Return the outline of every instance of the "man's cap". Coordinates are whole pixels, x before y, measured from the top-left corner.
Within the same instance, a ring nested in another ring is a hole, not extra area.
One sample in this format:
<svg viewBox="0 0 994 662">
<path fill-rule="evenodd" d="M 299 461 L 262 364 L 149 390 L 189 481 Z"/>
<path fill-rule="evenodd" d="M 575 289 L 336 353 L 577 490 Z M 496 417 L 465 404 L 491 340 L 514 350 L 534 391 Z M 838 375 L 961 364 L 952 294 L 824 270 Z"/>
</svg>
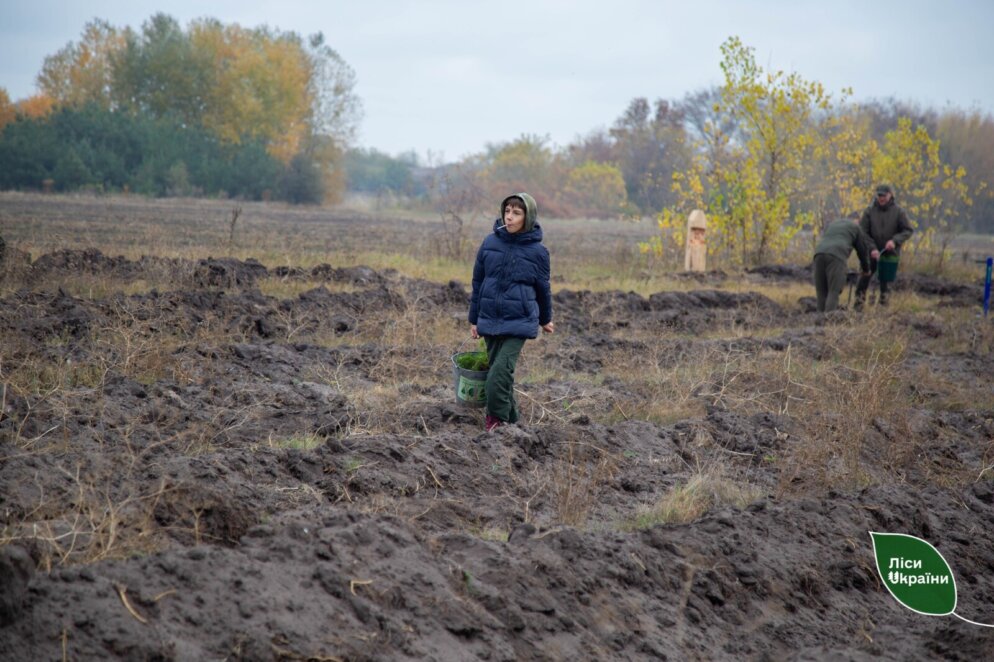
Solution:
<svg viewBox="0 0 994 662">
<path fill-rule="evenodd" d="M 891 193 L 893 193 L 892 187 L 888 184 L 879 184 L 876 188 L 876 194 L 881 195 Z"/>
</svg>

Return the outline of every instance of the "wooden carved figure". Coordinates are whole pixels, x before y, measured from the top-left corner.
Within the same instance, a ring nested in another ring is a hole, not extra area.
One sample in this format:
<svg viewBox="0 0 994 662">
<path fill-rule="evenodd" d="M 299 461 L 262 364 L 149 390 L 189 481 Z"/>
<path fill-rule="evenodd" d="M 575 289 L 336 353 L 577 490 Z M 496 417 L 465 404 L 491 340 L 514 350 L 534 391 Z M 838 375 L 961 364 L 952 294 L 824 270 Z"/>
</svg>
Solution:
<svg viewBox="0 0 994 662">
<path fill-rule="evenodd" d="M 691 271 L 702 272 L 706 271 L 706 256 L 707 252 L 706 239 L 706 216 L 702 210 L 695 210 L 688 216 L 687 237 L 685 260 L 685 271 Z"/>
</svg>

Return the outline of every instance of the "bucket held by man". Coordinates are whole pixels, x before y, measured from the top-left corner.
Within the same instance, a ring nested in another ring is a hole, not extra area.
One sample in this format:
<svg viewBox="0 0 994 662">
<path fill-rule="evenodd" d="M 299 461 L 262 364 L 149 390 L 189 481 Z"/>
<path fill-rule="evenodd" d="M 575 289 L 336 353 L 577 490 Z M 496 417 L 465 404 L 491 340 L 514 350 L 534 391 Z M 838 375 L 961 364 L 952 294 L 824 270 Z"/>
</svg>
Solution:
<svg viewBox="0 0 994 662">
<path fill-rule="evenodd" d="M 895 252 L 887 251 L 879 256 L 877 268 L 878 278 L 880 282 L 895 282 L 899 266 L 900 256 Z"/>
</svg>

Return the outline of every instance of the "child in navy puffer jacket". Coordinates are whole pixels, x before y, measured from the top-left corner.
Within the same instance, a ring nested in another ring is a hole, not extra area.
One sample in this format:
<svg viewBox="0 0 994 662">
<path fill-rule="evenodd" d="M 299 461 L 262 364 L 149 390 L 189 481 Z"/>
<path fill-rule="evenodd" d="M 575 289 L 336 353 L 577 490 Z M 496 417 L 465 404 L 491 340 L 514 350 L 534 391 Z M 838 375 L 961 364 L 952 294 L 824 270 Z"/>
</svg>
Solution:
<svg viewBox="0 0 994 662">
<path fill-rule="evenodd" d="M 505 199 L 501 205 L 501 218 L 495 221 L 493 233 L 485 238 L 478 252 L 473 272 L 472 293 L 468 318 L 473 338 L 484 337 L 490 366 L 486 382 L 486 430 L 490 431 L 506 422 L 515 423 L 520 416 L 513 392 L 515 366 L 526 339 L 536 338 L 540 327 L 546 333 L 553 333 L 549 252 L 542 244 L 542 229 L 537 223 L 537 204 L 528 193 L 517 193 Z"/>
</svg>

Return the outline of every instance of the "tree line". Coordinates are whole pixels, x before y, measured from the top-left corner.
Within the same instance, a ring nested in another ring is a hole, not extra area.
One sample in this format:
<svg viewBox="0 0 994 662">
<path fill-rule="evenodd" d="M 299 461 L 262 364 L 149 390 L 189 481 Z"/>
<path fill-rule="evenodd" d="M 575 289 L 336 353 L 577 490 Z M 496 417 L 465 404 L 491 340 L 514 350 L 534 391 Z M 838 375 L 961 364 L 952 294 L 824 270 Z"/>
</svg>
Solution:
<svg viewBox="0 0 994 662">
<path fill-rule="evenodd" d="M 351 141 L 360 112 L 353 71 L 318 33 L 305 40 L 297 34 L 263 27 L 249 29 L 211 19 L 194 20 L 184 30 L 174 18 L 160 12 L 144 23 L 140 31 L 118 28 L 98 19 L 87 24 L 80 39 L 46 58 L 37 79 L 39 94 L 16 103 L 0 88 L 0 188 L 40 188 L 47 179 L 55 189 L 129 190 L 156 195 L 178 194 L 231 195 L 255 199 L 273 197 L 302 203 L 339 198 L 344 188 L 343 153 Z"/>
<path fill-rule="evenodd" d="M 713 249 L 735 263 L 759 263 L 778 253 L 804 229 L 810 230 L 813 242 L 826 222 L 858 212 L 870 204 L 874 185 L 883 181 L 896 187 L 898 201 L 920 227 L 915 246 L 943 252 L 953 234 L 966 231 L 993 233 L 994 223 L 994 118 L 985 112 L 952 108 L 935 110 L 891 99 L 856 104 L 849 89 L 833 95 L 820 84 L 795 73 L 765 70 L 756 63 L 753 50 L 734 37 L 722 44 L 723 85 L 694 92 L 678 100 L 634 98 L 609 128 L 595 130 L 563 146 L 550 146 L 548 137 L 532 136 L 489 146 L 482 152 L 430 173 L 428 193 L 443 210 L 486 205 L 507 191 L 522 188 L 535 192 L 544 214 L 555 216 L 656 216 L 661 232 L 642 244 L 643 252 L 659 256 L 678 251 L 688 212 L 697 207 L 707 212 L 716 242 Z M 364 190 L 400 190 L 381 176 L 389 164 L 404 175 L 403 191 L 418 174 L 417 164 L 376 154 L 381 168 L 364 171 Z"/>
<path fill-rule="evenodd" d="M 918 243 L 943 245 L 955 231 L 994 232 L 994 118 L 978 110 L 930 109 L 890 99 L 856 104 L 849 89 L 834 94 L 796 72 L 766 71 L 756 63 L 753 50 L 733 36 L 722 45 L 723 84 L 673 100 L 635 97 L 608 128 L 594 130 L 564 146 L 552 145 L 547 136 L 525 135 L 446 165 L 420 163 L 415 154 L 392 155 L 351 146 L 360 112 L 352 69 L 316 34 L 305 40 L 295 33 L 196 20 L 184 28 L 166 14 L 156 14 L 137 31 L 94 20 L 79 39 L 46 59 L 38 77 L 39 95 L 13 103 L 0 88 L 0 188 L 39 188 L 46 180 L 57 190 L 127 190 L 154 195 L 220 195 L 305 202 L 336 201 L 345 189 L 400 198 L 404 203 L 430 205 L 450 215 L 485 208 L 508 190 L 534 190 L 545 216 L 656 217 L 661 231 L 642 245 L 647 254 L 662 255 L 680 245 L 685 215 L 695 207 L 707 211 L 719 249 L 736 262 L 757 262 L 775 254 L 803 228 L 816 236 L 824 222 L 864 208 L 876 181 L 895 185 L 899 201 L 922 227 Z"/>
</svg>

